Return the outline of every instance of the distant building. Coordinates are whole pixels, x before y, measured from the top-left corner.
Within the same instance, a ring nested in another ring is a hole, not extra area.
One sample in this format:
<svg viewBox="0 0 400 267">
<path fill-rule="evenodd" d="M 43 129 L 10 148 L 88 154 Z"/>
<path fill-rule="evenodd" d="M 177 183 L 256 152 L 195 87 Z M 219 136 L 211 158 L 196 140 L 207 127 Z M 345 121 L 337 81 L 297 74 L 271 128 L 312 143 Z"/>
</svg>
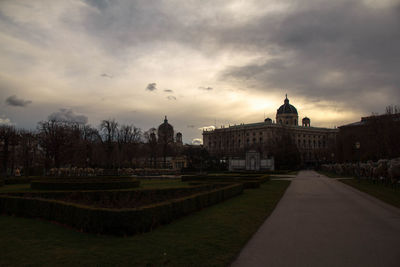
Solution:
<svg viewBox="0 0 400 267">
<path fill-rule="evenodd" d="M 360 121 L 341 126 L 339 128 L 337 152 L 337 159 L 341 162 L 348 162 L 362 160 L 377 160 L 385 158 L 394 158 L 400 156 L 400 144 L 399 140 L 400 132 L 400 113 L 395 114 L 374 115 L 366 117 L 362 117 Z"/>
<path fill-rule="evenodd" d="M 173 169 L 179 168 L 186 167 L 185 159 L 179 156 L 179 151 L 183 145 L 182 140 L 182 135 L 179 131 L 174 139 L 174 129 L 172 125 L 168 123 L 167 115 L 165 117 L 164 122 L 159 126 L 157 131 L 158 139 L 158 144 L 160 148 L 163 160 L 162 161 L 162 166 L 165 168 L 175 168 Z"/>
<path fill-rule="evenodd" d="M 257 171 L 262 170 L 269 170 L 273 171 L 275 168 L 274 162 L 274 158 L 261 158 L 259 152 L 254 150 L 249 150 L 246 154 L 244 159 L 232 158 L 231 157 L 228 161 L 228 167 L 230 171 L 243 170 Z"/>
<path fill-rule="evenodd" d="M 177 132 L 174 139 L 174 129 L 172 125 L 168 123 L 168 120 L 166 115 L 164 121 L 162 124 L 160 124 L 157 130 L 157 142 L 160 144 L 174 144 L 181 145 L 183 144 L 182 139 L 182 133 L 178 132 L 178 134 Z"/>
<path fill-rule="evenodd" d="M 203 144 L 210 154 L 221 158 L 230 159 L 244 159 L 249 150 L 259 151 L 261 160 L 273 157 L 278 158 L 291 153 L 294 157 L 297 153 L 302 164 L 313 164 L 328 160 L 335 147 L 338 130 L 318 127 L 312 127 L 310 119 L 306 117 L 302 119 L 302 126 L 298 126 L 298 113 L 296 108 L 290 104 L 286 94 L 284 104 L 279 107 L 276 114 L 276 121 L 274 123 L 269 117 L 262 122 L 246 124 L 234 125 L 218 128 L 214 130 L 207 130 L 203 131 Z"/>
</svg>

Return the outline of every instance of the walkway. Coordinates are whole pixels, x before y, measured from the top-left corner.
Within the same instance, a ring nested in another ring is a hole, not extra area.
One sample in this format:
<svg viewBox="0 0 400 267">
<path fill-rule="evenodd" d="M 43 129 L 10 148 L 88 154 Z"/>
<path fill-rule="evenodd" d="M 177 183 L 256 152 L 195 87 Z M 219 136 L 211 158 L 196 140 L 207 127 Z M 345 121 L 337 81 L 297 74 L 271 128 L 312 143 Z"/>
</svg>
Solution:
<svg viewBox="0 0 400 267">
<path fill-rule="evenodd" d="M 336 180 L 320 175 L 313 171 L 302 171 L 292 182 L 284 196 L 274 211 L 243 249 L 232 266 L 270 266 L 352 266 L 375 266 L 379 267 L 392 266 L 400 266 L 400 209 L 388 205 L 368 195 L 350 187 Z"/>
</svg>

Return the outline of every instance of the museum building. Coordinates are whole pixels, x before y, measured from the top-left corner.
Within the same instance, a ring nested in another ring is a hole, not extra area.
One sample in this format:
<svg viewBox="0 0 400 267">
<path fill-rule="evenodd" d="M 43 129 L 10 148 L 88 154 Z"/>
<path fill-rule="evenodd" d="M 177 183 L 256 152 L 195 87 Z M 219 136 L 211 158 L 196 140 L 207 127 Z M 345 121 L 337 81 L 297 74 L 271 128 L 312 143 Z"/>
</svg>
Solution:
<svg viewBox="0 0 400 267">
<path fill-rule="evenodd" d="M 301 121 L 301 127 L 299 124 L 299 118 L 297 110 L 294 106 L 290 104 L 286 94 L 285 102 L 277 109 L 276 118 L 276 122 L 267 117 L 263 122 L 235 125 L 208 130 L 203 130 L 203 144 L 210 154 L 220 158 L 229 159 L 246 158 L 246 153 L 255 151 L 259 152 L 262 159 L 273 158 L 283 143 L 290 146 L 294 146 L 300 157 L 301 163 L 306 164 L 314 164 L 318 162 L 329 161 L 331 156 L 334 151 L 338 129 L 334 129 L 317 127 L 312 127 L 310 118 L 304 117 Z"/>
</svg>

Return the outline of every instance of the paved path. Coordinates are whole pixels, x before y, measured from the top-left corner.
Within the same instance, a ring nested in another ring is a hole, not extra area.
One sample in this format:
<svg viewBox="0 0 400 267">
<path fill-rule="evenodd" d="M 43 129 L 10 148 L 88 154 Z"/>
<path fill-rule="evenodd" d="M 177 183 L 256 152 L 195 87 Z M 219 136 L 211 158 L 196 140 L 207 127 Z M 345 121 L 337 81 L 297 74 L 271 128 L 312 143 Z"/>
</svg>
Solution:
<svg viewBox="0 0 400 267">
<path fill-rule="evenodd" d="M 318 174 L 312 171 L 302 171 L 292 182 L 285 194 L 272 214 L 264 223 L 244 248 L 232 266 L 266 266 L 270 267 L 277 266 L 349 266 L 353 267 L 360 266 L 366 267 L 371 266 L 383 267 L 388 266 L 400 267 L 400 209 L 388 205 L 370 196 L 337 181 Z"/>
</svg>

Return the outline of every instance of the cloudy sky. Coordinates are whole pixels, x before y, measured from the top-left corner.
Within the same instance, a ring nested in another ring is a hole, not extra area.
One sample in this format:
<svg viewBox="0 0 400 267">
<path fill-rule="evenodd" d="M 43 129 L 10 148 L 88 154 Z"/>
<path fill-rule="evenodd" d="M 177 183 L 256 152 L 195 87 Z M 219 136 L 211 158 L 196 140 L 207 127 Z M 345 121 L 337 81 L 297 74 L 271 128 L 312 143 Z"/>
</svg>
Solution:
<svg viewBox="0 0 400 267">
<path fill-rule="evenodd" d="M 58 117 L 75 120 L 97 126 L 102 119 L 113 118 L 122 123 L 129 123 L 146 130 L 161 123 L 166 114 L 176 131 L 182 131 L 185 143 L 201 137 L 200 127 L 257 122 L 267 117 L 274 117 L 287 92 L 291 103 L 297 107 L 300 117 L 309 116 L 313 126 L 332 127 L 355 121 L 373 112 L 383 113 L 388 104 L 400 105 L 400 0 L 320 1 L 309 0 L 285 1 L 168 0 L 163 1 L 101 0 L 35 1 L 1 0 L 0 8 L 0 123 L 10 123 L 20 127 L 35 129 L 37 121 Z"/>
</svg>

